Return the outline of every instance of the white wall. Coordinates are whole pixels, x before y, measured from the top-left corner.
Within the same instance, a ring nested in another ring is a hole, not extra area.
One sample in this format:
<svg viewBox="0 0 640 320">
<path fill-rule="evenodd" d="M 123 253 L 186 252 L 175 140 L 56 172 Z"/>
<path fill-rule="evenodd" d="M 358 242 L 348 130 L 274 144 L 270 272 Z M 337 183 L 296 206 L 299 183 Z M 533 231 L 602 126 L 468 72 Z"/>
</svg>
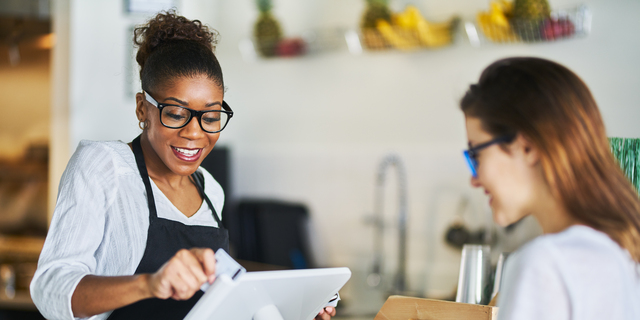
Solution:
<svg viewBox="0 0 640 320">
<path fill-rule="evenodd" d="M 218 51 L 228 89 L 225 99 L 237 113 L 219 141 L 233 149 L 233 193 L 242 197 L 271 197 L 307 203 L 312 213 L 316 229 L 315 244 L 321 264 L 329 266 L 350 266 L 354 271 L 354 283 L 370 267 L 372 252 L 372 228 L 362 222 L 373 209 L 374 177 L 377 164 L 386 153 L 395 152 L 405 161 L 409 178 L 409 253 L 410 289 L 445 296 L 453 291 L 457 280 L 459 252 L 446 247 L 442 241 L 444 229 L 455 219 L 456 208 L 462 194 L 471 197 L 473 205 L 465 216 L 470 225 L 479 226 L 485 220 L 486 200 L 468 187 L 468 173 L 460 153 L 466 144 L 462 114 L 458 111 L 457 102 L 468 84 L 475 81 L 483 68 L 496 59 L 517 55 L 541 56 L 560 62 L 578 73 L 590 87 L 599 104 L 610 136 L 639 137 L 640 65 L 640 2 L 631 0 L 584 0 L 593 12 L 593 30 L 590 37 L 544 44 L 490 45 L 474 48 L 462 39 L 453 47 L 430 51 L 366 53 L 358 57 L 341 50 L 294 59 L 274 59 L 245 62 L 239 53 L 238 43 L 250 34 L 257 13 L 252 0 L 221 1 L 183 0 L 180 12 L 190 18 L 199 18 L 220 31 L 221 41 Z M 71 0 L 71 107 L 70 142 L 73 147 L 82 139 L 119 139 L 130 142 L 138 133 L 133 96 L 126 91 L 127 49 L 130 45 L 129 26 L 144 19 L 123 14 L 122 1 L 87 1 Z M 290 36 L 316 28 L 356 27 L 364 5 L 362 0 L 275 0 L 275 13 Z M 400 9 L 405 3 L 416 3 L 430 19 L 445 19 L 456 12 L 467 18 L 488 7 L 488 0 L 433 1 L 394 1 L 392 5 Z M 390 228 L 387 242 L 388 270 L 394 270 L 395 232 Z M 385 215 L 393 226 L 394 179 L 387 190 L 389 204 Z M 551 0 L 552 7 L 576 6 L 577 1 Z M 351 297 L 361 286 L 357 283 L 352 285 Z M 521 232 L 536 232 L 534 227 Z"/>
</svg>

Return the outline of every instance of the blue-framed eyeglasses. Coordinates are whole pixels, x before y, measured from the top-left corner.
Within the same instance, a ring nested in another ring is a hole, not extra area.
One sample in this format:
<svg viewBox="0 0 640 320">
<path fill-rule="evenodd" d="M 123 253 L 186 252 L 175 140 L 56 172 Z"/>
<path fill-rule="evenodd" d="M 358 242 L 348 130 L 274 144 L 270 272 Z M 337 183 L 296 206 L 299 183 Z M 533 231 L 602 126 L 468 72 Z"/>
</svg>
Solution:
<svg viewBox="0 0 640 320">
<path fill-rule="evenodd" d="M 217 133 L 223 130 L 233 116 L 233 112 L 226 102 L 222 101 L 221 107 L 225 110 L 212 110 L 198 111 L 178 105 L 161 103 L 157 102 L 149 93 L 143 91 L 146 100 L 159 109 L 160 119 L 161 124 L 167 128 L 178 129 L 184 127 L 195 117 L 198 121 L 202 130 L 208 133 Z"/>
<path fill-rule="evenodd" d="M 515 136 L 511 135 L 506 136 L 502 136 L 491 140 L 473 147 L 470 146 L 468 150 L 463 151 L 466 161 L 473 177 L 477 179 L 477 170 L 478 164 L 477 159 L 477 155 L 479 151 L 490 146 L 494 144 L 501 143 L 507 143 L 512 142 Z"/>
</svg>

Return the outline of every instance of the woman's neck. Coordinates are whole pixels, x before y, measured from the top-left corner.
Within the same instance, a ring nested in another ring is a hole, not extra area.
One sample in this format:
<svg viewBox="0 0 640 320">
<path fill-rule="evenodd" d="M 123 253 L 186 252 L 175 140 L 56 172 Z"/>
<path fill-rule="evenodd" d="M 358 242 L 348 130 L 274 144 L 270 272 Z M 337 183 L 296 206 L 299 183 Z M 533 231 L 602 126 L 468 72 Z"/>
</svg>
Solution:
<svg viewBox="0 0 640 320">
<path fill-rule="evenodd" d="M 148 174 L 151 179 L 153 179 L 156 184 L 161 184 L 171 188 L 172 189 L 178 189 L 182 187 L 184 183 L 189 183 L 189 177 L 182 176 L 174 173 L 167 167 L 152 147 L 147 136 L 143 133 L 140 140 L 142 150 L 143 150 L 144 159 Z"/>
<path fill-rule="evenodd" d="M 573 217 L 562 202 L 550 192 L 549 188 L 546 185 L 540 189 L 535 200 L 535 205 L 532 209 L 532 214 L 536 219 L 542 228 L 544 234 L 553 233 L 557 233 L 563 231 L 569 227 L 574 225 L 581 224 L 580 221 Z"/>
</svg>

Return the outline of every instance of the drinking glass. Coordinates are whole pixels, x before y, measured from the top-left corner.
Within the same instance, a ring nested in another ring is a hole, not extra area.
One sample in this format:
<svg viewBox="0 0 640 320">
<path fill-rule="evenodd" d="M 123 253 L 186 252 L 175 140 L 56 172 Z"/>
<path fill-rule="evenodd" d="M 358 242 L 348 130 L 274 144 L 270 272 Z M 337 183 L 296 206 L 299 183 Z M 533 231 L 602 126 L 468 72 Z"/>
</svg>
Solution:
<svg viewBox="0 0 640 320">
<path fill-rule="evenodd" d="M 491 292 L 487 292 L 487 287 L 490 282 L 491 265 L 490 260 L 490 247 L 487 245 L 478 245 L 464 244 L 462 251 L 462 257 L 460 267 L 457 293 L 456 298 L 456 302 L 476 304 L 487 304 Z"/>
</svg>

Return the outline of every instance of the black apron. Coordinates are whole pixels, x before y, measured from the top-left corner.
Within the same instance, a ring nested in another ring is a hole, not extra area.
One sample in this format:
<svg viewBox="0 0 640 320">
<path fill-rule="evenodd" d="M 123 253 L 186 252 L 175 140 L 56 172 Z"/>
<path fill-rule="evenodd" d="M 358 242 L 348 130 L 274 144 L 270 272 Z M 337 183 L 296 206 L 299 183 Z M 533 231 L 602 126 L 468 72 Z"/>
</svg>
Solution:
<svg viewBox="0 0 640 320">
<path fill-rule="evenodd" d="M 140 135 L 132 142 L 133 150 L 137 165 L 145 186 L 149 209 L 149 226 L 146 247 L 142 258 L 134 274 L 154 273 L 181 249 L 189 249 L 195 247 L 211 248 L 215 252 L 219 247 L 228 251 L 229 241 L 228 232 L 224 227 L 209 199 L 204 192 L 204 178 L 198 171 L 191 176 L 202 197 L 210 208 L 218 224 L 218 228 L 203 226 L 188 226 L 176 221 L 158 218 L 150 182 L 143 156 L 140 141 Z M 115 310 L 107 319 L 183 319 L 204 293 L 199 289 L 190 300 L 178 301 L 170 298 L 165 300 L 154 298 L 146 299 Z"/>
</svg>

